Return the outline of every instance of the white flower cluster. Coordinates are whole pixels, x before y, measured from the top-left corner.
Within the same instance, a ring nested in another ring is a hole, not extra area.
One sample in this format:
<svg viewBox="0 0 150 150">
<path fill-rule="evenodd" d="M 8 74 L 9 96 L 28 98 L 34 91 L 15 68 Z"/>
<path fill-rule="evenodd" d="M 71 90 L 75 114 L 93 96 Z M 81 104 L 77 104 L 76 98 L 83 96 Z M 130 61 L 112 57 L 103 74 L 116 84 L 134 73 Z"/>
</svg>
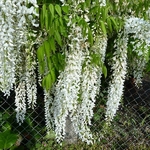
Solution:
<svg viewBox="0 0 150 150">
<path fill-rule="evenodd" d="M 135 39 L 139 39 L 143 41 L 144 40 L 148 46 L 149 44 L 150 46 L 150 22 L 144 20 L 144 19 L 133 17 L 129 17 L 131 18 L 127 18 L 125 21 L 125 25 L 124 27 L 128 35 L 130 33 L 134 34 L 132 37 Z"/>
<path fill-rule="evenodd" d="M 135 79 L 137 87 L 141 82 L 142 74 L 144 69 L 147 62 L 146 58 L 149 52 L 150 40 L 150 24 L 149 22 L 139 18 L 133 17 L 129 17 L 131 18 L 125 19 L 125 21 L 124 32 L 122 36 L 120 32 L 118 39 L 115 44 L 116 51 L 115 52 L 113 59 L 113 63 L 112 68 L 113 72 L 112 77 L 113 77 L 109 87 L 108 94 L 108 100 L 106 104 L 107 105 L 106 116 L 107 123 L 109 124 L 112 120 L 115 115 L 119 105 L 123 91 L 125 77 L 127 70 L 127 48 L 128 40 L 129 36 L 134 39 L 134 40 L 129 43 L 133 45 L 133 47 L 132 51 L 136 53 L 136 55 L 131 62 L 133 63 L 128 65 L 132 67 L 132 73 Z"/>
<path fill-rule="evenodd" d="M 93 46 L 92 45 L 92 49 L 96 54 L 100 55 L 100 59 L 102 60 L 100 60 L 104 65 L 106 51 L 107 45 L 107 36 L 105 35 L 99 35 L 95 37 L 95 42 Z M 102 66 L 99 66 L 98 76 L 99 78 L 97 82 L 97 86 L 99 87 L 98 93 L 100 90 L 101 83 L 102 71 Z"/>
<path fill-rule="evenodd" d="M 19 83 L 18 87 L 16 87 L 15 92 L 16 92 L 15 101 L 15 106 L 17 107 L 16 110 L 16 115 L 17 121 L 21 126 L 21 122 L 22 124 L 25 118 L 26 110 L 26 91 L 25 82 L 23 81 Z"/>
<path fill-rule="evenodd" d="M 5 0 L 7 1 L 1 0 L 0 3 L 0 42 L 1 47 L 0 48 L 0 89 L 4 94 L 8 96 L 10 95 L 10 91 L 13 87 L 13 85 L 15 82 L 15 74 L 16 56 L 15 46 L 14 36 L 16 35 L 15 26 L 15 20 L 14 22 L 12 15 L 13 17 L 16 13 L 16 9 L 12 4 L 10 0 Z"/>
<path fill-rule="evenodd" d="M 56 128 L 55 129 L 56 133 L 57 141 L 59 141 L 63 139 L 65 134 L 65 129 L 66 117 L 69 115 L 73 115 L 77 108 L 77 105 L 80 92 L 80 84 L 82 69 L 82 64 L 84 60 L 83 48 L 82 46 L 85 42 L 85 40 L 87 40 L 82 37 L 81 28 L 77 26 L 78 27 L 74 26 L 69 36 L 69 37 L 71 41 L 69 45 L 69 51 L 67 55 L 66 65 L 64 71 L 60 73 L 60 75 L 58 78 L 58 82 L 56 86 L 55 96 L 54 101 L 54 108 L 55 106 L 54 112 L 54 116 Z"/>
<path fill-rule="evenodd" d="M 36 55 L 33 51 L 35 50 L 29 46 L 29 50 L 28 48 L 25 49 L 26 51 L 25 68 L 26 66 L 25 71 L 25 77 L 26 89 L 28 104 L 29 108 L 31 107 L 33 109 L 35 107 L 37 98 L 37 82 L 35 70 L 36 70 Z M 31 40 L 30 42 L 32 43 Z M 32 47 L 32 44 L 31 45 Z"/>
<path fill-rule="evenodd" d="M 132 37 L 130 34 L 130 36 L 135 40 L 130 43 L 131 45 L 132 43 L 133 47 L 132 51 L 136 53 L 136 54 L 133 59 L 134 59 L 131 66 L 133 71 L 133 75 L 135 79 L 135 83 L 137 86 L 142 83 L 143 71 L 145 68 L 147 61 L 148 61 L 147 58 L 149 52 L 150 44 L 150 22 L 144 20 L 139 18 L 132 17 L 130 18 L 125 20 L 125 29 L 127 33 L 128 34 L 132 33 Z"/>
<path fill-rule="evenodd" d="M 143 74 L 143 70 L 144 70 L 146 65 L 146 61 L 144 57 L 142 55 L 141 57 L 137 57 L 133 58 L 132 70 L 133 72 L 132 73 L 135 80 L 134 79 L 135 82 L 135 84 L 138 88 L 142 83 Z"/>
<path fill-rule="evenodd" d="M 92 133 L 91 132 L 89 128 L 89 125 L 91 125 L 91 120 L 93 116 L 93 109 L 95 105 L 95 99 L 97 92 L 97 91 L 99 88 L 98 86 L 97 88 L 98 72 L 98 67 L 92 66 L 92 65 L 88 63 L 90 63 L 90 59 L 86 61 L 86 65 L 83 69 L 83 71 L 81 81 L 81 97 L 80 95 L 81 102 L 79 102 L 76 113 L 71 116 L 72 118 L 73 124 L 75 128 L 75 131 L 78 133 L 79 137 L 80 138 L 88 144 L 91 144 L 93 139 Z"/>
<path fill-rule="evenodd" d="M 81 28 L 73 25 L 74 27 L 71 34 L 69 36 L 71 43 L 69 44 L 70 50 L 67 54 L 66 66 L 63 72 L 61 72 L 56 85 L 56 89 L 55 93 L 54 104 L 52 108 L 54 111 L 54 119 L 56 127 L 55 129 L 56 133 L 57 141 L 61 141 L 65 135 L 65 125 L 67 116 L 70 116 L 75 131 L 81 139 L 89 144 L 93 142 L 93 137 L 89 128 L 89 125 L 91 125 L 91 120 L 93 116 L 93 109 L 95 105 L 96 96 L 99 90 L 100 84 L 100 77 L 102 73 L 102 69 L 101 66 L 91 64 L 91 57 L 88 50 L 88 43 L 86 43 L 86 37 L 85 39 L 82 37 Z M 94 44 L 93 48 L 92 48 L 95 53 L 101 55 L 102 61 L 104 63 L 105 54 L 107 43 L 107 37 L 103 36 L 101 37 L 99 36 Z M 103 38 L 103 42 L 101 41 Z"/>
<path fill-rule="evenodd" d="M 31 30 L 32 26 L 37 27 L 38 25 L 36 22 L 36 17 L 38 17 L 38 13 L 36 12 L 37 4 L 36 0 L 1 0 L 0 3 L 0 45 L 2 45 L 0 49 L 0 89 L 5 95 L 10 96 L 10 90 L 12 90 L 15 83 L 16 98 L 15 101 L 17 107 L 16 110 L 17 114 L 16 116 L 18 122 L 23 122 L 25 113 L 25 98 L 27 94 L 29 106 L 34 107 L 36 98 L 36 82 L 35 78 L 36 78 L 34 70 L 36 65 L 35 60 L 35 54 L 33 54 L 32 45 L 31 38 L 35 36 L 32 29 Z M 26 6 L 30 4 L 30 8 Z"/>
<path fill-rule="evenodd" d="M 114 54 L 112 68 L 113 72 L 112 75 L 112 79 L 110 83 L 109 84 L 108 95 L 108 99 L 106 105 L 106 120 L 108 124 L 110 123 L 115 115 L 117 110 L 118 110 L 119 103 L 121 99 L 123 92 L 124 83 L 127 70 L 127 48 L 128 38 L 126 34 L 124 33 L 120 33 L 118 36 L 118 38 L 115 43 L 114 48 L 116 48 L 116 50 Z"/>
<path fill-rule="evenodd" d="M 97 64 L 93 64 L 91 55 L 89 51 L 89 44 L 87 41 L 87 36 L 83 37 L 82 32 L 82 28 L 74 23 L 72 22 L 78 13 L 84 18 L 86 22 L 89 22 L 88 13 L 90 12 L 86 9 L 86 15 L 82 15 L 82 11 L 81 8 L 78 8 L 78 4 L 86 1 L 83 0 L 79 1 L 73 1 L 72 6 L 74 9 L 72 14 L 70 15 L 68 24 L 66 25 L 70 28 L 70 32 L 68 37 L 68 41 L 69 51 L 66 51 L 66 65 L 64 71 L 60 73 L 56 85 L 55 84 L 54 101 L 49 93 L 45 93 L 45 108 L 46 114 L 45 112 L 47 128 L 50 129 L 51 125 L 55 125 L 56 138 L 58 143 L 64 139 L 66 132 L 66 120 L 68 116 L 69 116 L 75 131 L 81 140 L 86 142 L 89 144 L 93 142 L 93 136 L 91 132 L 89 127 L 91 124 L 91 120 L 93 116 L 93 109 L 95 105 L 96 96 L 98 93 L 101 82 L 102 66 Z M 107 37 L 98 35 L 94 40 L 94 44 L 92 48 L 93 54 L 97 54 L 101 58 L 101 62 L 104 63 L 107 44 Z M 103 2 L 101 0 L 100 4 Z M 60 1 L 63 2 L 65 1 Z"/>
<path fill-rule="evenodd" d="M 25 81 L 26 95 L 26 96 L 28 103 L 28 107 L 33 109 L 35 107 L 37 96 L 37 91 L 36 72 L 35 74 L 36 66 L 36 55 L 33 48 L 34 43 L 33 41 L 33 37 L 34 39 L 36 35 L 33 30 L 32 32 L 28 29 L 32 27 L 30 26 L 38 27 L 35 17 L 38 17 L 36 10 L 37 7 L 36 0 L 29 0 L 28 3 L 28 4 L 32 4 L 30 8 L 26 7 L 26 5 L 22 5 L 22 2 L 16 4 L 18 8 L 17 15 L 18 13 L 17 28 L 19 36 L 16 37 L 19 39 L 17 45 L 18 54 L 20 53 L 20 55 L 18 57 L 17 63 L 19 72 L 17 75 L 19 79 L 20 81 L 20 79 Z M 17 98 L 19 93 L 16 93 L 16 97 L 15 100 L 17 106 Z M 23 56 L 22 54 L 21 56 L 22 51 L 25 55 Z M 21 63 L 23 63 L 22 59 L 24 60 L 24 64 Z M 22 64 L 24 67 L 21 68 Z M 16 121 L 19 122 L 19 120 Z"/>
<path fill-rule="evenodd" d="M 53 129 L 54 129 L 54 120 L 53 115 L 52 117 L 54 107 L 53 106 L 53 98 L 51 94 L 51 91 L 48 91 L 44 90 L 44 101 L 45 107 L 44 105 L 45 109 L 45 117 L 46 123 L 47 131 L 49 131 Z"/>
</svg>

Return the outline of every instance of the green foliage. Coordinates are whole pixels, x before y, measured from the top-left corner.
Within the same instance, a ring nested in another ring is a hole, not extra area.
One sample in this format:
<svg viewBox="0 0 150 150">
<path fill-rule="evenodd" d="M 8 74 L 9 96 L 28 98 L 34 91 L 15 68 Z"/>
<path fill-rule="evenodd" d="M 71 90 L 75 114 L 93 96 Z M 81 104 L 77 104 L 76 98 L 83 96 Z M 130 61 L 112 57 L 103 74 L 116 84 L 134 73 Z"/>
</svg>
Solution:
<svg viewBox="0 0 150 150">
<path fill-rule="evenodd" d="M 0 130 L 0 150 L 4 150 L 9 149 L 11 150 L 17 147 L 16 144 L 16 143 L 18 139 L 19 138 L 17 133 L 12 132 L 12 126 L 11 122 L 8 121 L 10 117 L 9 113 L 7 112 L 4 114 L 3 115 L 0 111 L 0 123 L 1 121 Z"/>
<path fill-rule="evenodd" d="M 17 135 L 12 133 L 8 130 L 4 132 L 1 132 L 0 135 L 0 149 L 3 149 L 4 150 L 12 147 L 16 142 L 18 138 L 18 136 Z"/>
<path fill-rule="evenodd" d="M 38 49 L 37 52 L 37 56 L 39 64 L 39 70 L 41 74 L 43 77 L 42 82 L 42 86 L 47 90 L 49 90 L 52 86 L 55 81 L 56 81 L 58 74 L 61 69 L 62 71 L 64 67 L 64 63 L 65 59 L 64 54 L 61 53 L 64 41 L 67 36 L 66 23 L 67 23 L 66 20 L 67 16 L 66 15 L 68 12 L 68 8 L 67 6 L 63 6 L 63 7 L 57 4 L 51 3 L 44 3 L 42 6 L 40 16 L 40 20 L 41 28 L 47 32 L 48 34 L 47 38 Z"/>
<path fill-rule="evenodd" d="M 68 37 L 69 27 L 67 26 L 69 15 L 75 11 L 68 6 L 70 5 L 63 5 L 63 6 L 57 1 L 50 1 L 52 2 L 45 1 L 41 1 L 39 0 L 38 3 L 42 6 L 40 12 L 40 23 L 42 30 L 44 30 L 47 34 L 47 38 L 38 49 L 37 52 L 37 56 L 39 64 L 39 68 L 40 72 L 43 77 L 42 83 L 43 87 L 47 90 L 51 88 L 53 84 L 56 80 L 60 70 L 63 70 L 65 63 L 65 58 L 63 54 L 64 50 L 63 48 L 66 40 Z M 78 7 L 84 11 L 86 11 L 86 9 L 89 9 L 89 16 L 90 22 L 87 23 L 83 17 L 79 14 L 75 14 L 73 22 L 81 26 L 82 30 L 83 36 L 86 36 L 88 30 L 88 41 L 91 47 L 94 43 L 94 39 L 92 31 L 93 26 L 97 32 L 96 34 L 98 35 L 102 33 L 106 35 L 111 36 L 116 32 L 118 32 L 122 27 L 123 22 L 119 17 L 113 16 L 111 15 L 110 10 L 111 6 L 108 2 L 108 5 L 104 7 L 100 7 L 97 0 L 96 3 L 98 4 L 93 7 L 91 7 L 92 0 L 86 0 L 86 2 L 84 3 L 80 3 Z M 96 57 L 98 58 L 96 58 L 91 55 L 94 64 L 97 60 L 96 64 L 101 64 L 103 73 L 106 78 L 107 75 L 107 68 L 98 60 L 102 58 Z"/>
</svg>

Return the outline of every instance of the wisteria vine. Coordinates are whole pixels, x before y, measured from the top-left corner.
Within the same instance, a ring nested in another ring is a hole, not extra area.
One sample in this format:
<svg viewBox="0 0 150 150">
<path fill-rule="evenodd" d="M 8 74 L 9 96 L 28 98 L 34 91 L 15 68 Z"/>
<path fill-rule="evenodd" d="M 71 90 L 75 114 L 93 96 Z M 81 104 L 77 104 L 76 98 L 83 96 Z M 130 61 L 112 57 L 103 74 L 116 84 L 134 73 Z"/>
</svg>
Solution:
<svg viewBox="0 0 150 150">
<path fill-rule="evenodd" d="M 91 1 L 79 0 L 72 1 L 60 0 L 61 4 L 50 4 L 48 10 L 46 5 L 42 5 L 42 13 L 38 12 L 38 5 L 36 0 L 0 0 L 0 45 L 2 45 L 0 48 L 0 90 L 8 97 L 13 89 L 16 94 L 15 98 L 16 114 L 17 122 L 21 125 L 25 119 L 25 115 L 27 111 L 27 107 L 34 109 L 36 105 L 37 93 L 37 84 L 43 85 L 44 89 L 44 100 L 46 127 L 48 131 L 52 129 L 55 131 L 57 143 L 63 141 L 66 133 L 66 119 L 69 117 L 76 133 L 81 140 L 91 144 L 94 142 L 94 137 L 90 129 L 92 125 L 91 121 L 93 117 L 97 98 L 101 90 L 101 80 L 103 73 L 106 78 L 107 72 L 105 65 L 107 59 L 110 51 L 108 48 L 109 39 L 113 34 L 117 37 L 113 42 L 113 50 L 111 60 L 111 70 L 107 71 L 112 72 L 111 79 L 109 83 L 105 119 L 108 124 L 110 124 L 117 112 L 123 94 L 124 84 L 127 74 L 131 74 L 134 76 L 136 85 L 139 86 L 142 82 L 143 73 L 149 60 L 150 48 L 150 9 L 146 10 L 147 20 L 142 18 L 140 14 L 136 15 L 135 11 L 129 10 L 123 16 L 123 13 L 127 7 L 118 13 L 124 18 L 118 17 L 115 21 L 115 15 L 109 17 L 109 14 L 113 14 L 112 10 L 108 11 L 106 0 Z M 127 2 L 122 3 L 116 0 L 114 5 L 121 9 L 121 4 L 128 6 Z M 59 69 L 59 65 L 62 65 L 60 61 L 63 54 L 65 64 L 63 69 Z M 129 46 L 133 54 L 132 59 L 128 59 Z M 118 25 L 121 18 L 123 25 L 119 31 Z M 42 45 L 42 48 L 37 50 L 37 45 Z M 48 24 L 55 22 L 49 28 Z M 39 30 L 41 30 L 42 35 L 38 35 Z M 59 32 L 55 31 L 55 25 Z M 48 17 L 52 19 L 47 21 Z M 35 72 L 38 67 L 39 71 Z M 41 26 L 39 27 L 40 22 Z"/>
</svg>

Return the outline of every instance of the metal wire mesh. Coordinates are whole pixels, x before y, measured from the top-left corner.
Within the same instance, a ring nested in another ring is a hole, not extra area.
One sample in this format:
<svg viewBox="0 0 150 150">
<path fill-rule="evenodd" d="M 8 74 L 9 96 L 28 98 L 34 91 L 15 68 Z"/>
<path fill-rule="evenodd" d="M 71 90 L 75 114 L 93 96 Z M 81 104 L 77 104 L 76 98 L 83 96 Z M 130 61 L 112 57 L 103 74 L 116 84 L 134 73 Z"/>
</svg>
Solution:
<svg viewBox="0 0 150 150">
<path fill-rule="evenodd" d="M 120 150 L 125 149 L 149 149 L 150 145 L 150 80 L 144 79 L 143 84 L 139 89 L 134 85 L 133 80 L 128 80 L 125 84 L 124 97 L 122 101 L 116 116 L 113 121 L 111 126 L 108 130 L 108 132 L 102 135 L 103 128 L 105 115 L 106 106 L 105 106 L 107 99 L 107 90 L 103 89 L 96 103 L 96 107 L 94 109 L 94 116 L 92 121 L 93 123 L 91 130 L 98 137 L 100 137 L 96 144 L 100 145 L 94 149 L 116 149 Z M 20 126 L 17 124 L 15 116 L 16 115 L 14 101 L 15 95 L 13 91 L 8 99 L 6 99 L 1 92 L 0 95 L 0 133 L 8 129 L 11 129 L 11 131 L 18 134 L 18 139 L 15 144 L 20 148 L 17 149 L 25 149 L 23 150 L 31 149 L 43 149 L 40 146 L 46 147 L 44 149 L 59 149 L 54 146 L 54 137 L 52 132 L 48 138 L 46 132 L 44 114 L 44 108 L 43 91 L 39 86 L 38 90 L 37 101 L 37 106 L 34 110 L 30 109 L 27 110 L 26 118 L 23 124 Z M 47 148 L 48 143 L 52 147 Z M 90 149 L 91 148 L 87 147 L 83 149 Z M 75 149 L 81 149 L 83 148 L 79 147 Z"/>
</svg>

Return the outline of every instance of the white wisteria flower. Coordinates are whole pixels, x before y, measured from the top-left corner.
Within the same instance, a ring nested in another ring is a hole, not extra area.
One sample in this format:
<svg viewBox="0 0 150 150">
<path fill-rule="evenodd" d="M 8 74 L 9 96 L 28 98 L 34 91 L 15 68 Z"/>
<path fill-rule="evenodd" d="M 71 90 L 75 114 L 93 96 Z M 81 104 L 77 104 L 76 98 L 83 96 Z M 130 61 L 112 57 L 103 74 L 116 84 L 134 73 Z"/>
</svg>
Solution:
<svg viewBox="0 0 150 150">
<path fill-rule="evenodd" d="M 0 27 L 0 46 L 1 44 L 0 51 L 1 55 L 0 56 L 0 89 L 4 94 L 5 95 L 9 96 L 10 94 L 10 90 L 13 89 L 13 85 L 15 82 L 15 74 L 16 56 L 16 51 L 14 50 L 16 45 L 14 41 L 15 38 L 14 37 L 16 33 L 14 27 L 14 23 L 13 16 L 16 11 L 16 10 L 15 6 L 14 8 L 10 1 L 6 0 L 7 1 L 1 1 L 0 21 L 1 22 Z"/>
<path fill-rule="evenodd" d="M 96 97 L 100 89 L 101 80 L 102 70 L 102 65 L 92 63 L 92 55 L 90 54 L 88 48 L 85 53 L 85 61 L 82 70 L 81 84 L 79 102 L 76 113 L 72 114 L 71 118 L 72 118 L 73 125 L 75 129 L 75 130 L 79 136 L 80 139 L 88 144 L 90 144 L 94 142 L 94 139 L 89 127 L 92 124 L 91 121 L 92 118 L 94 113 L 93 110 L 95 106 Z M 104 63 L 105 55 L 107 44 L 107 37 L 103 35 L 99 36 L 97 36 L 95 41 L 91 49 L 91 51 L 99 56 L 97 59 L 100 58 L 98 59 L 102 59 L 98 61 Z"/>
<path fill-rule="evenodd" d="M 108 99 L 106 105 L 106 115 L 105 115 L 107 123 L 109 124 L 112 120 L 115 115 L 116 115 L 116 111 L 118 110 L 119 105 L 123 92 L 125 78 L 127 71 L 127 51 L 128 35 L 127 37 L 126 32 L 122 33 L 119 33 L 118 38 L 115 42 L 116 43 L 114 48 L 116 48 L 116 52 L 115 50 L 114 54 L 112 68 L 113 72 L 112 75 L 112 79 L 109 84 L 108 95 Z"/>
<path fill-rule="evenodd" d="M 25 71 L 25 77 L 26 89 L 28 104 L 29 109 L 31 107 L 33 109 L 35 107 L 37 98 L 37 88 L 36 73 L 35 74 L 36 66 L 36 60 L 35 56 L 36 56 L 34 52 L 33 51 L 34 49 L 29 46 L 29 50 L 27 47 L 26 51 L 25 68 L 26 66 Z"/>
<path fill-rule="evenodd" d="M 97 91 L 99 87 L 97 87 L 98 73 L 98 67 L 93 66 L 87 63 L 90 63 L 90 60 L 86 60 L 86 66 L 83 68 L 81 82 L 81 88 L 80 93 L 81 91 L 81 97 L 80 95 L 81 102 L 79 102 L 76 113 L 74 114 L 72 114 L 71 118 L 73 122 L 73 127 L 74 125 L 75 130 L 79 136 L 79 138 L 83 141 L 84 141 L 88 144 L 94 143 L 93 142 L 93 137 L 89 127 L 91 124 L 91 120 L 93 116 L 93 109 L 95 105 Z"/>
<path fill-rule="evenodd" d="M 77 26 L 78 27 L 74 26 L 69 36 L 70 41 L 69 48 L 69 52 L 65 55 L 67 55 L 66 65 L 64 71 L 60 73 L 60 75 L 58 78 L 58 82 L 56 86 L 55 96 L 54 101 L 54 108 L 55 106 L 54 112 L 54 116 L 56 128 L 55 128 L 57 139 L 57 141 L 61 141 L 64 137 L 65 133 L 65 129 L 66 117 L 72 113 L 72 115 L 77 108 L 78 99 L 79 95 L 81 75 L 82 71 L 82 64 L 84 60 L 83 46 L 82 48 L 82 46 L 85 41 L 85 40 L 82 36 L 82 32 L 81 28 Z"/>
<path fill-rule="evenodd" d="M 35 35 L 34 30 L 32 34 L 30 29 L 34 26 L 37 27 L 39 23 L 35 23 L 38 17 L 38 14 L 36 10 L 38 6 L 36 0 L 30 0 L 26 1 L 18 0 L 2 0 L 0 4 L 0 23 L 1 21 L 0 28 L 0 45 L 4 45 L 0 49 L 0 89 L 5 95 L 10 96 L 10 90 L 13 90 L 14 85 L 19 87 L 15 87 L 16 96 L 15 103 L 17 108 L 16 109 L 17 113 L 16 117 L 18 122 L 22 123 L 23 122 L 26 109 L 25 98 L 27 93 L 28 101 L 29 105 L 34 106 L 36 102 L 36 82 L 35 77 L 36 79 L 35 72 L 35 55 L 32 51 L 32 44 L 31 40 Z M 23 65 L 22 63 L 27 66 L 22 67 Z M 29 7 L 28 3 L 32 6 Z"/>
<path fill-rule="evenodd" d="M 99 78 L 97 82 L 97 86 L 99 87 L 98 92 L 100 91 L 101 82 L 102 72 L 102 66 L 104 64 L 106 52 L 107 44 L 107 36 L 102 34 L 103 35 L 99 35 L 95 37 L 95 42 L 91 49 L 93 50 L 93 52 L 100 56 L 100 60 L 102 64 L 102 65 L 99 65 L 98 70 L 98 78 Z"/>
<path fill-rule="evenodd" d="M 150 22 L 139 18 L 133 17 L 131 17 L 125 20 L 125 29 L 128 35 L 129 33 L 130 35 L 134 40 L 129 43 L 133 45 L 133 47 L 132 51 L 135 52 L 136 55 L 133 58 L 132 62 L 130 64 L 131 70 L 133 77 L 134 75 L 135 80 L 135 84 L 138 86 L 142 83 L 143 73 L 143 72 L 148 61 L 147 58 L 148 54 L 149 56 L 150 40 Z"/>
<path fill-rule="evenodd" d="M 100 6 L 106 6 L 106 0 L 99 0 Z"/>
<path fill-rule="evenodd" d="M 25 118 L 26 110 L 26 91 L 25 82 L 23 81 L 21 82 L 20 82 L 18 86 L 17 86 L 15 90 L 16 94 L 15 98 L 16 114 L 17 121 L 21 126 L 21 122 L 22 124 Z"/>
<path fill-rule="evenodd" d="M 45 107 L 44 105 L 45 109 L 45 118 L 47 131 L 49 131 L 53 129 L 54 129 L 54 124 L 53 109 L 54 109 L 53 104 L 53 98 L 51 94 L 51 91 L 48 91 L 44 90 L 44 101 Z"/>
</svg>

